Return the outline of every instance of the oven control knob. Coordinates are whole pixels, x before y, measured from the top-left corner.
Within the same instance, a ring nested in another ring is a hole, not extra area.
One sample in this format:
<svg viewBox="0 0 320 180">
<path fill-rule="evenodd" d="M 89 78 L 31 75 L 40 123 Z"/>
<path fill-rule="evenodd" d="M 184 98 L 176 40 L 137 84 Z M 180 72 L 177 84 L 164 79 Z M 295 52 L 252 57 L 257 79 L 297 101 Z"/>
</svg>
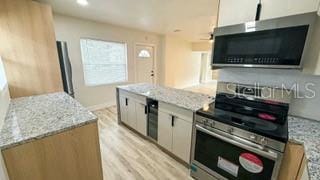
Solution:
<svg viewBox="0 0 320 180">
<path fill-rule="evenodd" d="M 232 134 L 234 131 L 234 129 L 233 128 L 229 128 L 228 131 L 228 133 Z"/>
<path fill-rule="evenodd" d="M 213 127 L 215 126 L 215 122 L 211 122 L 210 126 Z"/>
<path fill-rule="evenodd" d="M 203 119 L 197 119 L 198 124 L 199 123 L 203 123 Z"/>
<path fill-rule="evenodd" d="M 205 125 L 207 124 L 208 120 L 207 119 L 203 119 L 202 123 Z"/>
<path fill-rule="evenodd" d="M 263 137 L 260 141 L 261 144 L 265 146 L 266 144 L 267 146 L 267 139 Z"/>
<path fill-rule="evenodd" d="M 250 135 L 249 137 L 250 139 L 255 141 L 257 138 L 255 135 Z"/>
</svg>

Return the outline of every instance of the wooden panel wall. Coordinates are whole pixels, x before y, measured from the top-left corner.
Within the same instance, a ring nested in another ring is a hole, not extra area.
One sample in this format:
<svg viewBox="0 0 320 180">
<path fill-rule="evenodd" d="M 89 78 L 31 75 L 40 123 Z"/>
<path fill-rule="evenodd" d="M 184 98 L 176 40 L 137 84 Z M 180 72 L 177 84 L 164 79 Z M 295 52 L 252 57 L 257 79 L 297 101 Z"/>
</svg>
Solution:
<svg viewBox="0 0 320 180">
<path fill-rule="evenodd" d="M 8 172 L 10 180 L 103 180 L 102 170 L 102 166 L 97 124 L 96 122 L 84 126 L 55 135 L 51 136 L 2 151 Z"/>
<path fill-rule="evenodd" d="M 57 52 L 55 35 L 53 21 L 52 11 L 50 6 L 29 0 L 0 0 L 0 55 L 3 59 L 7 75 L 11 97 L 15 98 L 18 97 L 42 94 L 52 92 L 63 91 L 61 76 Z"/>
</svg>

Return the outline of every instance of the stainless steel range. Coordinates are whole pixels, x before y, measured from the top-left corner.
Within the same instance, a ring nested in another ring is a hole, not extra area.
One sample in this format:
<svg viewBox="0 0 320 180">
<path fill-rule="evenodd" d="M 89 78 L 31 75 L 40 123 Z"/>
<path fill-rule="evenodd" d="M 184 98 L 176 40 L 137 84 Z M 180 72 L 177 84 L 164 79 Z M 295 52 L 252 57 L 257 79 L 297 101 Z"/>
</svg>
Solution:
<svg viewBox="0 0 320 180">
<path fill-rule="evenodd" d="M 291 96 L 289 92 L 283 89 L 235 84 L 229 83 L 219 83 L 215 102 L 203 108 L 196 113 L 196 120 L 194 124 L 193 136 L 191 170 L 191 176 L 197 179 L 238 179 L 242 180 L 255 179 L 264 180 L 277 179 L 278 174 L 288 136 L 287 117 Z"/>
</svg>

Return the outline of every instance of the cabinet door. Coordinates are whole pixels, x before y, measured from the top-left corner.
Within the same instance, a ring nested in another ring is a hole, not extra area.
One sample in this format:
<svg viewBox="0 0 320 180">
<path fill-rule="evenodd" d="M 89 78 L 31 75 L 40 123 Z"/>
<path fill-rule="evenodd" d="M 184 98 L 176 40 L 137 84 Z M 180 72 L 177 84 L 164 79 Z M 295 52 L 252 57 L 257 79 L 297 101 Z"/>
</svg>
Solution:
<svg viewBox="0 0 320 180">
<path fill-rule="evenodd" d="M 261 19 L 270 19 L 280 17 L 293 15 L 316 11 L 318 10 L 319 0 L 302 0 L 304 1 L 298 0 L 262 0 L 262 4 Z"/>
<path fill-rule="evenodd" d="M 159 145 L 160 145 L 166 149 L 170 151 L 172 150 L 172 118 L 171 120 L 172 116 L 169 114 L 164 112 L 159 111 L 158 114 L 158 141 Z"/>
<path fill-rule="evenodd" d="M 142 134 L 142 135 L 147 136 L 147 117 L 146 106 L 144 104 L 140 103 L 136 103 L 136 116 L 137 124 L 137 128 L 136 130 Z"/>
<path fill-rule="evenodd" d="M 1 0 L 0 10 L 1 14 L 0 23 L 0 53 L 2 57 L 7 74 L 7 76 L 11 98 L 44 94 L 63 91 L 60 67 L 57 50 L 54 25 L 51 7 L 45 4 L 28 0 Z"/>
<path fill-rule="evenodd" d="M 125 123 L 125 124 L 129 125 L 128 122 L 128 113 L 126 101 L 126 97 L 120 96 L 120 112 L 121 122 Z"/>
<path fill-rule="evenodd" d="M 191 143 L 192 127 L 192 123 L 189 122 L 177 117 L 175 117 L 174 120 L 173 129 L 172 148 L 172 152 L 177 156 L 183 160 L 188 163 L 190 162 L 190 155 Z"/>
<path fill-rule="evenodd" d="M 256 20 L 255 19 L 256 9 L 258 2 L 258 0 L 220 0 L 219 11 L 218 27 L 224 26 L 238 24 Z"/>
<path fill-rule="evenodd" d="M 219 7 L 219 12 L 218 27 L 222 26 L 231 25 L 242 23 L 255 20 L 256 11 L 258 0 L 221 0 Z M 316 11 L 318 10 L 319 0 L 276 0 L 261 0 L 262 7 L 260 19 L 269 19 L 286 16 L 297 14 L 299 14 Z"/>
<path fill-rule="evenodd" d="M 279 174 L 278 179 L 281 180 L 286 180 L 299 179 L 298 177 L 301 165 L 302 165 L 304 157 L 304 149 L 303 145 L 288 142 L 286 146 L 286 147 Z"/>
<path fill-rule="evenodd" d="M 136 113 L 136 103 L 132 98 L 128 98 L 128 104 L 127 102 L 128 106 L 128 125 L 134 129 L 137 129 Z"/>
</svg>

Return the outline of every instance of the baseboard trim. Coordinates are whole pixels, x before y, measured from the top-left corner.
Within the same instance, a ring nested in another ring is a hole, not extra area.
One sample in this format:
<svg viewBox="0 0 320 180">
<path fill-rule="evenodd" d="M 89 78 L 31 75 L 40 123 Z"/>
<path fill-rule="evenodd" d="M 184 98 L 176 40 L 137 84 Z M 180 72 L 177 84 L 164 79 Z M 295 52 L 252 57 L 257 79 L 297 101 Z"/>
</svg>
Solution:
<svg viewBox="0 0 320 180">
<path fill-rule="evenodd" d="M 93 111 L 94 111 L 105 108 L 112 106 L 115 106 L 116 104 L 116 102 L 114 101 L 110 101 L 112 102 L 109 102 L 101 104 L 91 106 L 87 107 L 88 110 Z"/>
</svg>

